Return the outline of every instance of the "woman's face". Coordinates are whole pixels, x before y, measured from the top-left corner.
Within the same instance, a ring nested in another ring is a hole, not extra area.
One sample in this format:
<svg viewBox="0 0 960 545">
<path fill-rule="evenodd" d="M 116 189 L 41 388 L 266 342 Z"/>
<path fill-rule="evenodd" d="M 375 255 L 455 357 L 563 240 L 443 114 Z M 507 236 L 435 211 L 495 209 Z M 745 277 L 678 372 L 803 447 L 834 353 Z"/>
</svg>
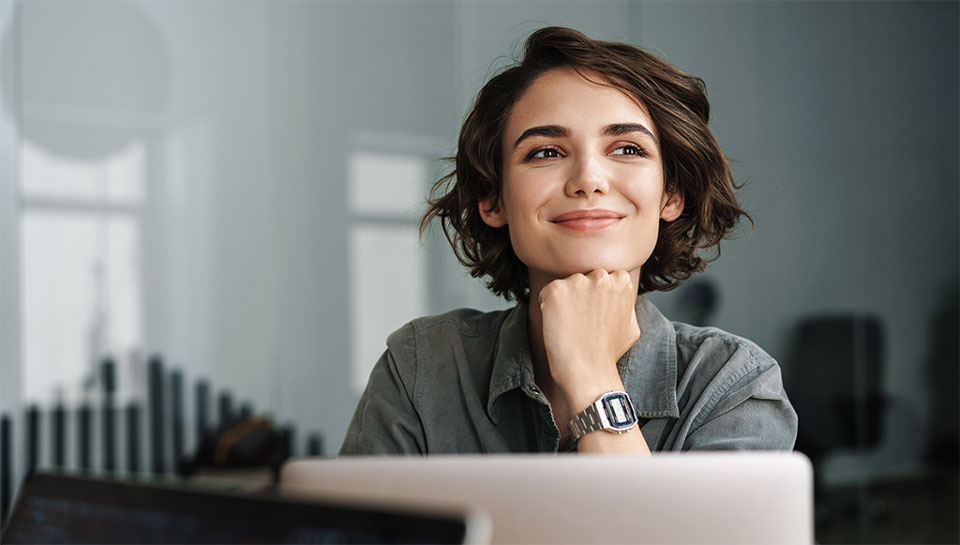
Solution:
<svg viewBox="0 0 960 545">
<path fill-rule="evenodd" d="M 660 219 L 672 222 L 683 210 L 682 197 L 666 194 L 656 128 L 643 105 L 620 89 L 590 82 L 571 69 L 555 69 L 537 78 L 515 105 L 508 121 L 503 142 L 503 186 L 501 202 L 481 201 L 479 205 L 484 222 L 494 227 L 508 226 L 514 252 L 529 269 L 531 286 L 543 285 L 550 280 L 597 269 L 629 271 L 636 285 L 642 267 L 655 247 Z M 604 81 L 598 76 L 589 76 L 596 81 Z"/>
</svg>

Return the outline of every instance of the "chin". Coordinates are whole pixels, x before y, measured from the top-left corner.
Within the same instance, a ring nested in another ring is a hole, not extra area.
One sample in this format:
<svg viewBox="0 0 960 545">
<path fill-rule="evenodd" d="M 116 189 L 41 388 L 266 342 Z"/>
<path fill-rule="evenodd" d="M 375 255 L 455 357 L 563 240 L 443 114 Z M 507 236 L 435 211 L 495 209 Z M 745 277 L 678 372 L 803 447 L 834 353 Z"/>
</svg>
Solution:
<svg viewBox="0 0 960 545">
<path fill-rule="evenodd" d="M 577 260 L 563 263 L 559 268 L 558 272 L 560 276 L 568 276 L 578 273 L 587 274 L 595 270 L 601 269 L 610 272 L 621 270 L 630 271 L 638 268 L 643 264 L 629 263 L 615 259 L 587 259 L 583 260 Z"/>
<path fill-rule="evenodd" d="M 541 247 L 529 252 L 525 252 L 526 248 L 522 248 L 517 254 L 520 259 L 529 269 L 539 271 L 551 277 L 558 278 L 564 278 L 577 273 L 586 274 L 599 269 L 609 272 L 622 271 L 632 272 L 640 269 L 649 257 L 649 253 L 643 252 L 638 252 L 636 247 L 619 248 L 583 247 L 572 248 L 568 247 Z"/>
</svg>

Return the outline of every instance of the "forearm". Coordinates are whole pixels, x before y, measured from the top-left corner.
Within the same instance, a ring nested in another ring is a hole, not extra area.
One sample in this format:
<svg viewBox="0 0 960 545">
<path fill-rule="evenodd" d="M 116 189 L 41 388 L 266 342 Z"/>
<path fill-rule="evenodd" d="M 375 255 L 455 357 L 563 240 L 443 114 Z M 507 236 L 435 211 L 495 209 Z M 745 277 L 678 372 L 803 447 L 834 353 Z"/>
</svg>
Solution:
<svg viewBox="0 0 960 545">
<path fill-rule="evenodd" d="M 599 268 L 586 275 L 576 274 L 566 278 L 552 280 L 541 288 L 538 294 L 539 306 L 530 306 L 531 342 L 541 341 L 543 348 L 539 354 L 534 345 L 534 367 L 540 369 L 538 380 L 549 386 L 556 385 L 554 400 L 566 406 L 560 412 L 566 419 L 586 409 L 607 392 L 625 390 L 616 363 L 641 337 L 636 310 L 638 278 L 625 271 L 608 272 Z M 589 432 L 577 440 L 578 452 L 596 452 L 645 454 L 650 452 L 641 433 L 635 428 L 622 432 L 602 430 Z M 558 422 L 565 432 L 569 422 Z M 625 420 L 617 426 L 628 425 Z"/>
</svg>

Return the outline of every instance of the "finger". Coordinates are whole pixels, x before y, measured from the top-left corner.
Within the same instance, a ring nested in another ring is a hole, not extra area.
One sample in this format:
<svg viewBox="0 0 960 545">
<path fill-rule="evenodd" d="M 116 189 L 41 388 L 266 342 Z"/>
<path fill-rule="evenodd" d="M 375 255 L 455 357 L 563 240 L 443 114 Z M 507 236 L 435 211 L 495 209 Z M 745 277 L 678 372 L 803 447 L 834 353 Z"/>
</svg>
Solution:
<svg viewBox="0 0 960 545">
<path fill-rule="evenodd" d="M 564 279 L 556 279 L 546 284 L 541 290 L 538 297 L 541 308 L 544 303 L 555 298 L 557 290 L 562 290 Z"/>
<path fill-rule="evenodd" d="M 596 281 L 609 276 L 608 272 L 604 269 L 595 269 L 591 271 L 587 274 L 587 278 Z"/>
</svg>

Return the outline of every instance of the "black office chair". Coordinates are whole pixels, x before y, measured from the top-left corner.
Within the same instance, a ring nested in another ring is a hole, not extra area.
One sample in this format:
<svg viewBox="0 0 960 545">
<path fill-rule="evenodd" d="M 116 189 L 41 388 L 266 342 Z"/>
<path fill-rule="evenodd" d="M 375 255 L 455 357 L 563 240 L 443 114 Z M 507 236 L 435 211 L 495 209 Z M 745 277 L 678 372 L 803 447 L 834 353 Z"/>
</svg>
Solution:
<svg viewBox="0 0 960 545">
<path fill-rule="evenodd" d="M 879 319 L 871 316 L 840 315 L 810 316 L 796 326 L 789 369 L 785 369 L 785 388 L 800 420 L 796 448 L 810 458 L 815 470 L 815 498 L 826 497 L 821 468 L 829 455 L 842 451 L 865 452 L 876 448 L 882 441 L 882 431 L 889 400 L 881 389 L 883 374 L 884 333 Z M 823 502 L 818 501 L 818 520 L 827 523 L 833 517 Z M 873 502 L 867 508 L 871 516 L 882 516 L 885 507 Z"/>
</svg>

